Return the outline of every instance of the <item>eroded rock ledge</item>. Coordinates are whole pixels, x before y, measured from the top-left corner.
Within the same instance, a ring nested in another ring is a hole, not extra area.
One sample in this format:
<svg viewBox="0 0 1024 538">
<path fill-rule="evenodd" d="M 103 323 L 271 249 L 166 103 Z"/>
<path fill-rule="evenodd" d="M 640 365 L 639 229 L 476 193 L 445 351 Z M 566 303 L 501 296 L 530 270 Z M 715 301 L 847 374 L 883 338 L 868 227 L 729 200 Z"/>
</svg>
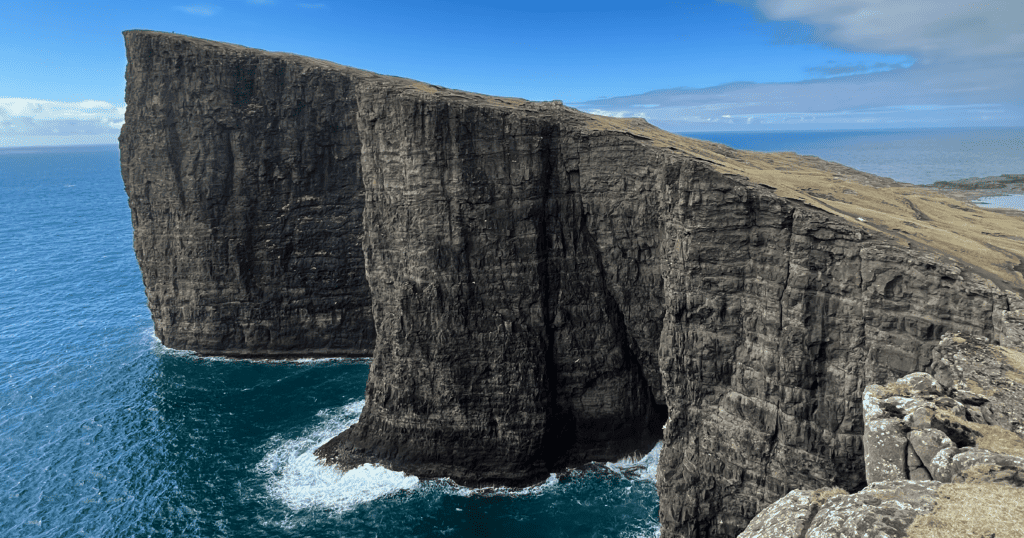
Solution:
<svg viewBox="0 0 1024 538">
<path fill-rule="evenodd" d="M 1015 347 L 1021 343 L 1021 221 L 814 158 L 740 151 L 663 132 L 641 121 L 593 117 L 563 106 L 460 92 L 311 59 L 162 33 L 127 31 L 126 120 L 121 139 L 123 173 L 135 231 L 135 245 L 157 334 L 166 345 L 207 354 L 275 356 L 374 354 L 360 423 L 317 451 L 323 459 L 344 467 L 370 461 L 423 476 L 448 476 L 465 483 L 526 483 L 566 465 L 648 449 L 663 431 L 665 443 L 658 472 L 663 536 L 736 536 L 762 507 L 795 488 L 837 486 L 851 490 L 864 485 L 861 396 L 865 387 L 927 368 L 939 337 L 953 330 Z"/>
<path fill-rule="evenodd" d="M 886 537 L 1020 536 L 1024 514 L 1024 353 L 989 344 L 985 338 L 949 334 L 935 350 L 929 369 L 936 374 L 914 373 L 886 385 L 872 385 L 865 390 L 863 403 L 866 428 L 864 439 L 867 488 L 851 495 L 839 488 L 793 491 L 761 512 L 739 537 L 743 538 Z"/>
</svg>

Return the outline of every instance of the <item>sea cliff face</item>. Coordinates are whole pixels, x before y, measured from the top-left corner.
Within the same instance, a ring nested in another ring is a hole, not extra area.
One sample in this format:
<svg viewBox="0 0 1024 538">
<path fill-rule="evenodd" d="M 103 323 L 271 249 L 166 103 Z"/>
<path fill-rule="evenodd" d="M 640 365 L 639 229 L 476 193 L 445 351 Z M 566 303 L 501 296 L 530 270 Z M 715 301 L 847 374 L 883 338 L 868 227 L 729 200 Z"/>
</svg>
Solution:
<svg viewBox="0 0 1024 538">
<path fill-rule="evenodd" d="M 338 121 L 354 121 L 355 105 L 353 98 L 307 69 L 211 46 L 200 47 L 180 36 L 140 33 L 127 36 L 126 98 L 130 103 L 121 137 L 122 171 L 133 217 L 134 245 L 142 272 L 157 337 L 167 346 L 211 355 L 252 356 L 366 356 L 373 352 L 374 333 L 362 249 L 363 191 L 360 162 L 360 141 L 352 130 L 337 129 Z"/>
<path fill-rule="evenodd" d="M 1019 219 L 962 206 L 830 163 L 789 154 L 763 155 L 678 137 L 639 122 L 590 116 L 560 105 L 464 93 L 315 60 L 160 33 L 127 31 L 128 69 L 121 163 L 132 210 L 136 247 L 158 336 L 169 346 L 227 355 L 359 354 L 374 350 L 365 406 L 359 423 L 317 451 L 322 460 L 345 468 L 372 461 L 425 477 L 448 476 L 467 484 L 523 484 L 574 463 L 618 458 L 666 439 L 658 472 L 663 536 L 736 536 L 759 510 L 794 488 L 864 485 L 861 394 L 866 386 L 924 368 L 941 334 L 955 330 L 1017 347 L 1020 338 L 1021 241 L 999 231 L 1020 225 Z"/>
</svg>

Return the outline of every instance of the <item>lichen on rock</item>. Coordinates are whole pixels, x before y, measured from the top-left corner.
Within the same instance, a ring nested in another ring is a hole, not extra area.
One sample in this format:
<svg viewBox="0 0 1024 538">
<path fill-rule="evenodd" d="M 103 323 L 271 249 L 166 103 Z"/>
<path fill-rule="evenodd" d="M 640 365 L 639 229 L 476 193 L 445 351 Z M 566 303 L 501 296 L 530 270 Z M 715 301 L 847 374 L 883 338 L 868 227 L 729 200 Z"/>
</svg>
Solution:
<svg viewBox="0 0 1024 538">
<path fill-rule="evenodd" d="M 761 512 L 740 536 L 746 538 L 775 535 L 780 538 L 882 536 L 903 536 L 926 538 L 973 536 L 1022 536 L 1020 522 L 1024 516 L 1024 458 L 1017 456 L 1024 447 L 1024 436 L 1000 426 L 973 421 L 965 417 L 995 416 L 975 408 L 991 405 L 1002 410 L 997 419 L 1013 427 L 1023 405 L 1019 395 L 1024 386 L 1015 380 L 1021 364 L 1013 360 L 1014 351 L 989 344 L 986 338 L 953 334 L 946 336 L 935 350 L 931 368 L 945 384 L 925 372 L 913 373 L 892 383 L 867 387 L 863 401 L 866 424 L 865 447 L 868 487 L 854 495 L 830 495 L 829 503 L 809 504 L 815 492 L 794 491 Z M 990 394 L 992 399 L 956 389 L 969 386 Z M 920 418 L 921 411 L 939 418 L 923 422 Z M 907 447 L 902 455 L 897 448 Z"/>
</svg>

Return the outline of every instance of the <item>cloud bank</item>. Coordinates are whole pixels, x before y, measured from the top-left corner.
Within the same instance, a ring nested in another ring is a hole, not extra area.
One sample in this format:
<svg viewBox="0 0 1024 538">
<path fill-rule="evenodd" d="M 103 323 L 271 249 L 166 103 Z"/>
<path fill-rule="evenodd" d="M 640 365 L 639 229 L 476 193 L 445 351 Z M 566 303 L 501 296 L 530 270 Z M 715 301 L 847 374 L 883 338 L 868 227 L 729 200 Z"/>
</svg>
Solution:
<svg viewBox="0 0 1024 538">
<path fill-rule="evenodd" d="M 865 51 L 904 54 L 934 60 L 1000 55 L 1005 56 L 1024 54 L 1024 11 L 1019 0 L 990 0 L 983 2 L 965 2 L 961 0 L 831 0 L 827 2 L 809 2 L 805 0 L 758 0 L 753 4 L 767 19 L 779 21 L 797 21 L 812 25 L 821 41 L 843 48 Z"/>
<path fill-rule="evenodd" d="M 800 22 L 811 27 L 813 39 L 828 46 L 854 51 L 910 55 L 914 64 L 830 65 L 808 68 L 810 80 L 788 83 L 736 83 L 701 89 L 666 89 L 637 95 L 572 104 L 587 112 L 622 117 L 643 117 L 663 128 L 676 131 L 925 127 L 1024 126 L 1024 11 L 1017 0 L 972 3 L 950 0 L 911 1 L 903 0 L 836 0 L 828 2 L 807 2 L 803 0 L 737 1 L 756 10 L 767 20 Z"/>
<path fill-rule="evenodd" d="M 124 122 L 125 106 L 94 100 L 74 102 L 48 101 L 44 100 L 0 97 L 0 146 L 31 145 L 35 143 L 79 144 L 86 143 L 116 143 L 120 129 Z"/>
</svg>

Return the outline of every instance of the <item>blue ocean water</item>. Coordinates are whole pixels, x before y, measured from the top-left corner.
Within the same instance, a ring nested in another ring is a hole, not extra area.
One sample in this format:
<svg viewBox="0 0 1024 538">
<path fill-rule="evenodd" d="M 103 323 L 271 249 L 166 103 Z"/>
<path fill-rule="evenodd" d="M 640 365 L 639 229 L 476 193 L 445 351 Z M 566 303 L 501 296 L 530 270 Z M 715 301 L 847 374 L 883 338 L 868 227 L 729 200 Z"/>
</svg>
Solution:
<svg viewBox="0 0 1024 538">
<path fill-rule="evenodd" d="M 686 136 L 722 143 L 734 148 L 758 151 L 791 151 L 799 154 L 816 156 L 874 174 L 913 184 L 925 184 L 947 180 L 1024 173 L 1024 127 L 1005 128 L 876 130 L 748 132 L 682 133 Z"/>
<path fill-rule="evenodd" d="M 250 362 L 203 358 L 162 347 L 155 339 L 133 250 L 130 218 L 115 146 L 60 148 L 0 149 L 0 537 L 140 536 L 230 537 L 513 536 L 561 537 L 584 536 L 635 537 L 656 536 L 658 503 L 654 482 L 658 449 L 640 461 L 595 465 L 556 477 L 527 490 L 469 490 L 444 481 L 426 481 L 366 465 L 344 474 L 314 463 L 311 451 L 357 419 L 369 366 L 366 360 Z M 966 170 L 958 151 L 936 152 L 926 136 L 892 134 L 781 133 L 720 141 L 748 149 L 797 151 L 857 166 L 858 155 L 904 172 L 934 166 L 954 174 L 942 179 L 1023 172 L 1019 129 L 1002 140 L 988 131 L 949 145 L 988 148 L 987 162 L 1002 162 L 1001 167 Z M 882 174 L 910 182 L 902 173 Z"/>
<path fill-rule="evenodd" d="M 606 463 L 552 478 L 528 490 L 469 490 L 444 481 L 426 481 L 366 465 L 344 474 L 316 464 L 311 451 L 355 421 L 361 408 L 369 363 L 365 360 L 324 360 L 269 363 L 207 359 L 162 347 L 155 338 L 132 245 L 130 214 L 121 179 L 116 146 L 0 150 L 0 537 L 112 537 L 145 536 L 205 537 L 548 536 L 642 537 L 656 535 L 658 506 L 654 480 L 658 450 L 638 462 Z"/>
</svg>

